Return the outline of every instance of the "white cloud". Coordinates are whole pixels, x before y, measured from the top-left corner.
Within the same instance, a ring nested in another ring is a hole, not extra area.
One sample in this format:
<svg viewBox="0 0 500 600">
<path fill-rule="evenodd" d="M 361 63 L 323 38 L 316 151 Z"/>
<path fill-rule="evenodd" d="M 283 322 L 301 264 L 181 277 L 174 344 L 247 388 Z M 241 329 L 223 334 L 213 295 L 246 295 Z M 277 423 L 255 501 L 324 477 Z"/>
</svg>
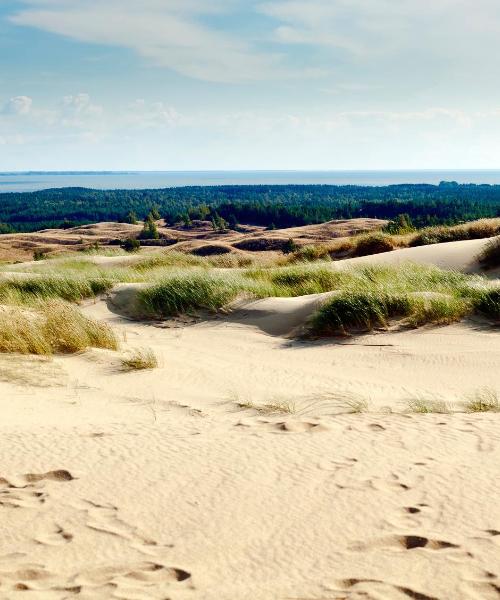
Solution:
<svg viewBox="0 0 500 600">
<path fill-rule="evenodd" d="M 203 23 L 203 17 L 217 15 L 234 7 L 234 0 L 217 0 L 213 2 L 198 0 L 84 0 L 25 0 L 31 7 L 17 13 L 10 19 L 16 24 L 35 27 L 86 42 L 130 48 L 157 64 L 194 78 L 213 81 L 250 81 L 270 77 L 280 58 L 259 51 L 250 41 L 231 33 L 226 29 L 217 29 Z"/>
<path fill-rule="evenodd" d="M 141 128 L 173 127 L 180 125 L 187 124 L 188 120 L 186 116 L 178 112 L 176 108 L 161 101 L 151 103 L 147 103 L 144 99 L 138 99 L 127 107 L 123 115 L 124 120 L 131 124 Z"/>
<path fill-rule="evenodd" d="M 331 46 L 361 54 L 372 53 L 377 54 L 400 47 L 419 47 L 424 53 L 429 50 L 438 54 L 452 50 L 457 55 L 463 55 L 464 47 L 468 50 L 474 48 L 485 55 L 485 44 L 493 44 L 500 30 L 500 12 L 497 0 L 440 0 L 425 3 L 412 0 L 271 0 L 260 4 L 259 9 L 262 13 L 277 20 L 275 35 L 278 40 L 289 43 Z"/>
<path fill-rule="evenodd" d="M 75 126 L 79 126 L 93 120 L 95 121 L 103 114 L 104 110 L 102 106 L 93 104 L 89 95 L 85 93 L 81 93 L 76 95 L 71 95 L 65 96 L 62 100 L 59 118 L 64 125 Z"/>
<path fill-rule="evenodd" d="M 423 107 L 417 110 L 338 109 L 322 110 L 269 110 L 214 110 L 207 107 L 180 110 L 167 100 L 152 101 L 140 99 L 131 103 L 124 100 L 102 108 L 86 93 L 65 96 L 42 107 L 37 97 L 29 114 L 0 114 L 1 145 L 0 158 L 5 164 L 4 168 L 41 168 L 41 159 L 45 168 L 118 168 L 174 169 L 271 168 L 306 169 L 474 167 L 491 167 L 500 150 L 500 109 L 478 110 L 440 106 Z"/>
<path fill-rule="evenodd" d="M 8 100 L 4 105 L 2 112 L 9 115 L 25 115 L 29 114 L 32 108 L 33 101 L 31 97 L 25 96 L 17 96 Z"/>
</svg>

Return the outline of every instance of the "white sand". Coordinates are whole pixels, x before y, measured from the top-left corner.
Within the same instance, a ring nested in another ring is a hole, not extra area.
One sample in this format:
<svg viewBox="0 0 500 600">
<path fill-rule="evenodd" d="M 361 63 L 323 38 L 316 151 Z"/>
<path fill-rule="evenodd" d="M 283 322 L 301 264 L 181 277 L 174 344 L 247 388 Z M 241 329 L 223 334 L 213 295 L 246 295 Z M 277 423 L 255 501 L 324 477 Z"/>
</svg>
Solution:
<svg viewBox="0 0 500 600">
<path fill-rule="evenodd" d="M 500 458 L 500 414 L 407 414 L 407 401 L 418 399 L 447 402 L 453 411 L 462 411 L 464 398 L 485 385 L 500 392 L 500 335 L 479 323 L 373 335 L 319 343 L 299 342 L 279 337 L 296 327 L 319 299 L 309 298 L 285 302 L 273 299 L 251 304 L 234 316 L 192 326 L 167 328 L 127 321 L 109 311 L 104 302 L 88 305 L 85 313 L 110 322 L 123 338 L 123 349 L 151 347 L 160 358 L 160 368 L 150 372 L 122 373 L 116 353 L 100 351 L 49 361 L 0 356 L 0 517 L 0 598 L 71 599 L 269 600 L 288 599 L 463 600 L 497 599 L 500 593 L 500 508 L 498 482 Z M 236 405 L 280 403 L 295 403 L 295 414 L 268 415 Z M 349 400 L 366 400 L 367 414 L 347 414 Z"/>
<path fill-rule="evenodd" d="M 478 257 L 488 243 L 489 239 L 459 241 L 409 248 L 405 248 L 372 256 L 360 257 L 337 262 L 336 265 L 345 266 L 368 264 L 380 264 L 395 265 L 410 262 L 437 266 L 444 269 L 461 271 L 470 273 L 480 271 Z"/>
</svg>

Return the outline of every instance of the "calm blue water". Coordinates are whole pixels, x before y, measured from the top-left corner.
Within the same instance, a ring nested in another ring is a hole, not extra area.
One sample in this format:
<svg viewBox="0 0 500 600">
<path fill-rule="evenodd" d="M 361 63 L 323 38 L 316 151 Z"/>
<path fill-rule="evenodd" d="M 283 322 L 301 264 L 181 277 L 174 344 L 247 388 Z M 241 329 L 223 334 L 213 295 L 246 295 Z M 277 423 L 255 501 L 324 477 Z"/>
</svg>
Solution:
<svg viewBox="0 0 500 600">
<path fill-rule="evenodd" d="M 219 171 L 201 172 L 197 171 L 187 172 L 66 172 L 62 173 L 46 172 L 0 173 L 0 192 L 27 191 L 66 187 L 82 187 L 98 189 L 148 189 L 199 185 L 302 184 L 366 185 L 368 186 L 404 183 L 422 183 L 437 184 L 441 181 L 456 181 L 460 183 L 473 183 L 500 184 L 500 170 L 440 171 L 412 171 L 324 171 L 312 172 L 290 171 L 253 171 L 229 172 Z"/>
</svg>

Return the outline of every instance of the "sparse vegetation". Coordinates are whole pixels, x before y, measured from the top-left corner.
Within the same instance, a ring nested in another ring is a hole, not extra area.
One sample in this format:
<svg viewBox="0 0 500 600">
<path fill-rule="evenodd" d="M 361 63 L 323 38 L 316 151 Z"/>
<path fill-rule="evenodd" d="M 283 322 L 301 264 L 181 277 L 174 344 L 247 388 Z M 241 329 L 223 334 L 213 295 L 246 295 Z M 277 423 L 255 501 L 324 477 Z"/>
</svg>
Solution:
<svg viewBox="0 0 500 600">
<path fill-rule="evenodd" d="M 342 411 L 351 414 L 359 414 L 368 412 L 369 408 L 369 405 L 367 400 L 361 397 L 355 396 L 350 396 L 344 395 L 337 400 L 337 404 Z"/>
<path fill-rule="evenodd" d="M 311 329 L 314 335 L 332 335 L 345 334 L 352 330 L 368 331 L 377 327 L 387 327 L 391 319 L 401 319 L 403 324 L 416 327 L 429 323 L 437 325 L 458 321 L 466 316 L 475 312 L 479 312 L 491 318 L 497 318 L 499 313 L 498 288 L 494 288 L 480 277 L 465 275 L 451 271 L 444 271 L 434 267 L 427 267 L 408 264 L 397 267 L 373 267 L 352 271 L 357 277 L 352 280 L 348 288 L 343 287 L 324 304 L 312 318 Z"/>
<path fill-rule="evenodd" d="M 126 370 L 148 370 L 158 368 L 158 360 L 153 350 L 146 348 L 142 349 L 136 349 L 123 358 L 122 359 L 122 367 Z"/>
<path fill-rule="evenodd" d="M 294 414 L 296 411 L 296 405 L 294 401 L 286 399 L 274 399 L 269 402 L 261 404 L 249 400 L 243 401 L 235 400 L 236 405 L 243 410 L 253 410 L 261 414 L 269 415 L 278 414 Z"/>
<path fill-rule="evenodd" d="M 127 259 L 104 266 L 91 259 L 69 259 L 29 266 L 30 271 L 19 276 L 7 275 L 0 281 L 0 303 L 30 305 L 40 299 L 62 299 L 74 303 L 107 292 L 118 282 L 149 283 L 140 294 L 141 315 L 146 314 L 153 318 L 165 318 L 203 310 L 215 311 L 223 309 L 238 298 L 292 297 L 329 292 L 333 294 L 311 321 L 314 335 L 344 334 L 353 330 L 368 330 L 378 327 L 387 327 L 393 319 L 404 325 L 416 327 L 429 323 L 438 325 L 454 322 L 474 313 L 480 314 L 489 319 L 500 320 L 500 288 L 483 276 L 464 274 L 423 265 L 377 266 L 342 268 L 323 262 L 311 264 L 305 262 L 275 266 L 276 262 L 263 260 L 259 266 L 249 268 L 247 256 L 237 254 L 203 257 L 189 255 L 169 250 L 145 254 L 134 260 Z"/>
<path fill-rule="evenodd" d="M 450 408 L 445 401 L 437 400 L 431 400 L 419 398 L 414 399 L 410 399 L 407 403 L 409 411 L 413 413 L 422 414 L 447 414 L 451 412 Z"/>
<path fill-rule="evenodd" d="M 410 246 L 416 246 L 427 245 L 446 242 L 489 238 L 500 234 L 500 219 L 482 219 L 480 220 L 455 226 L 436 226 L 423 229 L 413 236 L 410 241 Z"/>
<path fill-rule="evenodd" d="M 499 396 L 495 390 L 490 388 L 483 388 L 466 398 L 465 407 L 467 411 L 473 413 L 496 412 L 500 412 L 500 400 Z"/>
</svg>

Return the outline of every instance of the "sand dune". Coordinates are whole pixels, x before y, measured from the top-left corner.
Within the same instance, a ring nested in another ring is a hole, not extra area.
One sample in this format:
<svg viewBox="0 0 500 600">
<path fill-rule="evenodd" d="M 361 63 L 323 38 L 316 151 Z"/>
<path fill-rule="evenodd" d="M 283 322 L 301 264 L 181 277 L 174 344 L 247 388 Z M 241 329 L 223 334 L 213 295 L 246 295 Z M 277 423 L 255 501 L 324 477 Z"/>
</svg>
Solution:
<svg viewBox="0 0 500 600">
<path fill-rule="evenodd" d="M 380 254 L 349 259 L 336 263 L 343 266 L 370 264 L 380 264 L 395 265 L 407 262 L 434 265 L 444 269 L 455 270 L 468 273 L 481 271 L 478 261 L 478 257 L 488 242 L 488 238 L 478 240 L 470 240 L 450 242 L 395 250 L 391 252 Z"/>
<path fill-rule="evenodd" d="M 149 346 L 159 358 L 159 369 L 125 373 L 117 353 L 93 350 L 76 356 L 44 359 L 0 355 L 0 516 L 0 598 L 160 600 L 361 600 L 493 600 L 500 596 L 500 512 L 497 478 L 500 458 L 500 413 L 465 414 L 465 401 L 485 386 L 499 393 L 500 337 L 497 330 L 479 323 L 389 332 L 318 342 L 286 338 L 304 323 L 323 296 L 262 300 L 237 306 L 231 314 L 191 324 L 139 322 L 124 318 L 136 299 L 137 286 L 119 286 L 107 301 L 88 302 L 84 313 L 112 325 L 122 341 L 123 352 Z M 410 250 L 411 260 L 439 260 L 450 268 L 475 269 L 469 258 L 480 244 L 462 244 Z M 414 414 L 408 406 L 422 400 L 450 414 Z M 399 260 L 397 251 L 374 259 Z"/>
<path fill-rule="evenodd" d="M 170 227 L 160 220 L 158 230 L 161 239 L 157 242 L 153 240 L 143 242 L 145 251 L 159 249 L 169 246 L 183 252 L 193 252 L 204 255 L 204 251 L 215 253 L 213 246 L 219 246 L 218 252 L 237 252 L 237 246 L 246 241 L 262 240 L 262 250 L 274 248 L 280 250 L 283 243 L 291 237 L 295 237 L 298 244 L 308 244 L 329 241 L 331 239 L 379 229 L 385 225 L 387 221 L 365 218 L 332 221 L 322 224 L 276 230 L 267 230 L 262 226 L 243 225 L 239 231 L 214 232 L 210 222 L 196 221 L 193 228 Z M 32 233 L 5 234 L 0 236 L 0 260 L 9 262 L 30 260 L 35 250 L 42 251 L 53 257 L 61 254 L 68 255 L 78 253 L 93 247 L 96 243 L 104 247 L 125 239 L 138 236 L 143 228 L 141 224 L 133 225 L 124 223 L 102 222 L 68 229 L 50 229 Z"/>
<path fill-rule="evenodd" d="M 153 372 L 123 373 L 114 354 L 96 350 L 78 357 L 53 359 L 54 380 L 24 385 L 11 380 L 0 382 L 2 419 L 2 470 L 0 474 L 0 509 L 4 515 L 0 545 L 0 598 L 22 598 L 28 589 L 35 598 L 152 598 L 234 600 L 284 598 L 497 598 L 500 582 L 498 561 L 500 512 L 494 502 L 500 446 L 498 415 L 405 415 L 409 398 L 439 399 L 459 411 L 464 394 L 484 385 L 498 386 L 499 335 L 463 325 L 415 332 L 388 333 L 318 344 L 288 341 L 225 319 L 184 328 L 166 328 L 121 320 L 101 302 L 87 306 L 86 313 L 112 323 L 130 347 L 151 346 L 159 356 L 161 368 Z M 267 414 L 237 405 L 265 405 L 282 399 L 294 403 L 296 414 Z M 364 398 L 369 413 L 349 415 L 349 399 Z M 19 369 L 37 372 L 38 361 L 19 359 Z"/>
</svg>

